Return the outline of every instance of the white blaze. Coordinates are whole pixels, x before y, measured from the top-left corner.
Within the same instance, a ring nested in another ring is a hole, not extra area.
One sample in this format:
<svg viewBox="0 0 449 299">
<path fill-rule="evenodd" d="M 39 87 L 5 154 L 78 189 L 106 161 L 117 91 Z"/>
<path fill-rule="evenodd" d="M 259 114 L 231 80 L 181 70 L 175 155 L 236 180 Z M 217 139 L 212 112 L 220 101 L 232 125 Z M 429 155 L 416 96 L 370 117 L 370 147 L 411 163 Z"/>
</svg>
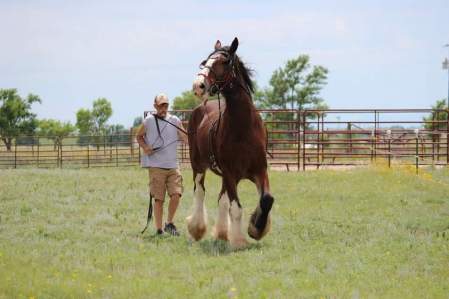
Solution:
<svg viewBox="0 0 449 299">
<path fill-rule="evenodd" d="M 210 71 L 210 69 L 217 58 L 216 57 L 212 57 L 207 60 L 207 61 L 204 68 L 202 68 L 195 78 L 193 85 L 193 89 L 196 95 L 201 97 L 205 99 L 210 95 L 206 92 L 209 88 L 209 84 L 206 79 L 209 75 Z M 204 88 L 200 88 L 200 86 L 204 86 Z"/>
</svg>

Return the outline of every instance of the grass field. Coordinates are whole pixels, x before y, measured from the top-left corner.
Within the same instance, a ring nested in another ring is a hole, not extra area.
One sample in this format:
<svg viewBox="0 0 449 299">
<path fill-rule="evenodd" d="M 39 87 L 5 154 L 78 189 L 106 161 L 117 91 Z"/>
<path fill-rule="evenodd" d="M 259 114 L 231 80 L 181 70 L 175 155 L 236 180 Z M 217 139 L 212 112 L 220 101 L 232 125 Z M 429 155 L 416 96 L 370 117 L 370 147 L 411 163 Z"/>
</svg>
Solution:
<svg viewBox="0 0 449 299">
<path fill-rule="evenodd" d="M 449 298 L 449 170 L 422 170 L 417 177 L 412 167 L 390 169 L 380 166 L 348 171 L 312 171 L 304 173 L 270 172 L 272 190 L 276 200 L 273 211 L 273 229 L 260 243 L 253 241 L 248 249 L 232 253 L 226 243 L 213 241 L 209 235 L 202 241 L 193 244 L 187 239 L 184 219 L 189 213 L 192 201 L 192 183 L 189 171 L 184 171 L 185 195 L 177 213 L 178 225 L 184 233 L 181 237 L 155 237 L 153 229 L 141 238 L 140 231 L 145 224 L 147 204 L 147 173 L 139 168 L 66 170 L 25 169 L 0 171 L 0 298 Z M 209 224 L 215 220 L 219 179 L 209 172 L 206 183 Z M 239 189 L 247 220 L 257 201 L 256 190 L 252 184 L 243 181 Z"/>
</svg>

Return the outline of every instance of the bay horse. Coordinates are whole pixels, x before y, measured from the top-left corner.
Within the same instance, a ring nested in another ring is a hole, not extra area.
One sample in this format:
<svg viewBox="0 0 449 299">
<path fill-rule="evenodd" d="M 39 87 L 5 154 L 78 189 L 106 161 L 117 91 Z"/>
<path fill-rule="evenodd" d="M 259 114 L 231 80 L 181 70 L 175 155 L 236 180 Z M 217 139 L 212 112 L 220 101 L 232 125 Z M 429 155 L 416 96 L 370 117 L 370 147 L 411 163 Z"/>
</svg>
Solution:
<svg viewBox="0 0 449 299">
<path fill-rule="evenodd" d="M 218 200 L 218 215 L 213 234 L 215 238 L 229 241 L 232 248 L 236 249 L 245 247 L 248 243 L 242 231 L 241 225 L 242 219 L 242 207 L 237 192 L 237 185 L 243 179 L 248 179 L 256 184 L 260 199 L 258 204 L 250 218 L 247 232 L 252 239 L 259 240 L 270 230 L 271 224 L 270 212 L 274 199 L 270 193 L 269 181 L 267 173 L 266 146 L 266 135 L 262 119 L 256 110 L 252 100 L 253 84 L 251 80 L 251 72 L 236 54 L 239 39 L 235 38 L 230 46 L 222 46 L 220 41 L 216 42 L 214 51 L 200 65 L 200 70 L 193 84 L 193 90 L 197 96 L 203 99 L 203 103 L 194 109 L 188 123 L 189 135 L 189 150 L 194 182 L 194 201 L 193 214 L 186 218 L 188 231 L 192 238 L 197 241 L 203 237 L 207 229 L 207 217 L 204 200 L 205 196 L 204 180 L 207 169 L 222 177 L 222 185 Z M 208 96 L 221 95 L 225 100 L 208 101 Z"/>
</svg>

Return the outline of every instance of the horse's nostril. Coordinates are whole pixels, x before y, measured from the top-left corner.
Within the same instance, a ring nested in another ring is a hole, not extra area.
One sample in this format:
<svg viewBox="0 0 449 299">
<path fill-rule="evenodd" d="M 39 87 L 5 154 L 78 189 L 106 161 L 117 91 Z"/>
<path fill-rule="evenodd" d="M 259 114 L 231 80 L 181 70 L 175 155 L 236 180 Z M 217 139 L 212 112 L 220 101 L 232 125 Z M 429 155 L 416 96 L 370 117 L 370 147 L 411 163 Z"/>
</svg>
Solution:
<svg viewBox="0 0 449 299">
<path fill-rule="evenodd" d="M 200 83 L 199 87 L 200 89 L 204 89 L 205 87 L 204 83 Z"/>
</svg>

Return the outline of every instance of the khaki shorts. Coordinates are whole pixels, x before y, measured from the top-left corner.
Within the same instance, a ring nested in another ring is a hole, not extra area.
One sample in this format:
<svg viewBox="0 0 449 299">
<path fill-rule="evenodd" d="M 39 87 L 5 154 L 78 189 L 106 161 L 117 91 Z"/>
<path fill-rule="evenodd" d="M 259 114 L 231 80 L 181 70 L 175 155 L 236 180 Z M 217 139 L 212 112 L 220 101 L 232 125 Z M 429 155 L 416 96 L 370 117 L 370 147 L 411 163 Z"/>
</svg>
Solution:
<svg viewBox="0 0 449 299">
<path fill-rule="evenodd" d="M 179 168 L 171 169 L 166 169 L 153 167 L 149 167 L 149 189 L 150 193 L 155 199 L 164 201 L 166 192 L 167 190 L 170 197 L 173 195 L 176 194 L 182 195 L 183 189 L 182 181 L 182 177 Z"/>
</svg>

